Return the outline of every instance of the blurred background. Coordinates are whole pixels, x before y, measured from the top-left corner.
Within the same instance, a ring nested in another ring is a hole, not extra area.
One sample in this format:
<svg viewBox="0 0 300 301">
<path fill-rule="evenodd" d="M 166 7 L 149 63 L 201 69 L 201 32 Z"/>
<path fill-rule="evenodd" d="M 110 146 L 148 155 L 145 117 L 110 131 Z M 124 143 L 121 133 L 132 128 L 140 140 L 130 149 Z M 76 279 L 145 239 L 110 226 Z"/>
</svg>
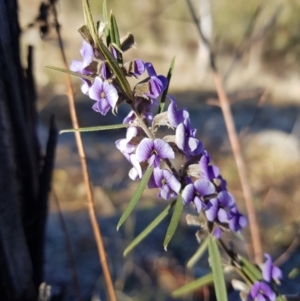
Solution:
<svg viewBox="0 0 300 301">
<path fill-rule="evenodd" d="M 296 293 L 300 286 L 297 271 L 300 266 L 298 242 L 300 217 L 300 191 L 298 187 L 300 172 L 300 2 L 296 0 L 243 1 L 239 0 L 193 0 L 195 14 L 201 18 L 203 31 L 209 40 L 216 55 L 216 61 L 230 99 L 237 129 L 245 158 L 258 216 L 264 250 L 277 258 L 288 249 L 286 258 L 280 257 L 287 280 L 289 272 L 292 278 L 283 283 L 283 293 Z M 108 257 L 120 300 L 173 300 L 169 294 L 187 281 L 205 274 L 209 269 L 203 259 L 192 272 L 186 270 L 185 263 L 198 247 L 194 235 L 197 229 L 186 225 L 184 216 L 167 253 L 163 251 L 162 243 L 168 222 L 167 220 L 127 258 L 122 258 L 122 252 L 130 240 L 145 227 L 165 207 L 165 202 L 156 198 L 156 192 L 146 190 L 133 216 L 120 233 L 115 230 L 118 218 L 128 202 L 137 185 L 128 179 L 129 165 L 123 156 L 115 147 L 115 141 L 125 136 L 125 130 L 111 132 L 84 133 L 83 137 L 93 186 L 97 212 L 107 248 Z M 209 65 L 207 50 L 201 41 L 186 2 L 182 0 L 155 0 L 149 1 L 127 0 L 109 0 L 108 6 L 116 16 L 121 36 L 129 32 L 135 35 L 137 46 L 125 54 L 125 59 L 139 58 L 153 63 L 158 74 L 166 75 L 172 58 L 177 56 L 169 93 L 177 99 L 180 107 L 185 107 L 190 111 L 192 125 L 198 129 L 197 135 L 211 154 L 214 164 L 218 165 L 242 212 L 246 214 L 241 187 L 220 108 L 215 105 L 217 98 Z M 46 255 L 46 282 L 52 286 L 53 300 L 79 300 L 79 288 L 84 300 L 105 300 L 104 283 L 87 214 L 85 190 L 73 133 L 59 136 L 52 190 L 50 198 Z M 41 0 L 19 1 L 19 14 L 22 31 L 22 50 L 25 64 L 27 45 L 33 45 L 35 53 L 35 78 L 38 95 L 39 129 L 41 145 L 45 146 L 50 116 L 54 113 L 59 130 L 71 128 L 66 92 L 65 78 L 63 74 L 46 69 L 45 65 L 63 67 L 52 17 L 49 18 L 49 31 L 45 37 L 41 38 L 38 24 L 28 27 L 37 18 Z M 60 0 L 57 4 L 58 15 L 68 61 L 79 60 L 82 39 L 77 30 L 84 22 L 80 0 Z M 109 114 L 105 117 L 91 110 L 93 102 L 80 93 L 80 81 L 74 78 L 77 112 L 81 127 L 120 123 L 129 111 L 124 105 L 120 106 L 118 117 Z M 96 20 L 101 19 L 102 1 L 92 0 L 91 4 Z M 186 296 L 185 300 L 199 300 L 208 294 L 209 289 Z M 75 280 L 75 266 L 79 280 L 79 287 Z M 243 243 L 236 241 L 237 247 L 244 249 Z M 249 232 L 244 230 L 245 239 L 249 241 Z M 66 244 L 66 232 L 72 244 Z M 186 213 L 194 213 L 193 208 L 187 208 Z M 66 229 L 61 218 L 63 213 Z M 75 258 L 72 262 L 70 250 Z"/>
</svg>

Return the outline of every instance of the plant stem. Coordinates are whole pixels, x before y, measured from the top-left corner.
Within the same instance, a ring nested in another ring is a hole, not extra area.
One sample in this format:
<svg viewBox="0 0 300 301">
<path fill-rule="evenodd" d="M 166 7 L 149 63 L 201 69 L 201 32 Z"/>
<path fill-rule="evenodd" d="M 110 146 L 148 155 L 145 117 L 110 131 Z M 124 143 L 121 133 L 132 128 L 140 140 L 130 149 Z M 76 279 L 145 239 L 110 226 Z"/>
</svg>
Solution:
<svg viewBox="0 0 300 301">
<path fill-rule="evenodd" d="M 117 301 L 110 273 L 107 262 L 105 249 L 99 225 L 97 219 L 91 184 L 87 165 L 85 152 L 80 132 L 76 131 L 74 134 L 75 136 L 78 152 L 80 159 L 83 177 L 86 188 L 87 194 L 87 204 L 88 208 L 89 216 L 94 234 L 98 251 L 100 262 L 103 272 L 107 288 L 109 299 L 111 301 Z M 71 81 L 70 75 L 66 73 L 66 78 L 68 90 L 69 109 L 73 127 L 75 129 L 79 128 L 78 120 L 76 112 L 75 104 L 74 93 Z M 57 11 L 53 1 L 52 6 L 55 21 L 55 25 L 59 43 L 59 45 L 65 69 L 69 69 L 65 53 L 63 42 L 60 31 L 60 26 L 58 22 Z"/>
</svg>

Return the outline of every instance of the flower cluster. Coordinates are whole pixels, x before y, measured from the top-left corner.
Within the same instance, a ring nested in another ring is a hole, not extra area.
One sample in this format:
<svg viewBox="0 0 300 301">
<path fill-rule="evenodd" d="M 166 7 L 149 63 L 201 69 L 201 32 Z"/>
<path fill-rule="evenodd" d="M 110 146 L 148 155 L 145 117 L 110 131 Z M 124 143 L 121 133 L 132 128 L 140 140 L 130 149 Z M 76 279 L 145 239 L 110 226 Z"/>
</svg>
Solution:
<svg viewBox="0 0 300 301">
<path fill-rule="evenodd" d="M 282 278 L 282 274 L 281 270 L 277 267 L 273 265 L 272 259 L 270 255 L 269 254 L 265 254 L 266 259 L 267 259 L 263 266 L 262 271 L 263 280 L 259 281 L 256 281 L 251 288 L 248 296 L 247 301 L 252 301 L 256 300 L 261 301 L 275 301 L 276 299 L 276 294 L 273 289 L 272 286 L 272 281 L 278 282 Z"/>
<path fill-rule="evenodd" d="M 119 54 L 112 44 L 108 45 L 109 50 L 123 72 L 125 77 L 133 76 L 138 79 L 146 70 L 148 76 L 136 84 L 132 91 L 134 99 L 127 99 L 119 83 L 109 65 L 99 51 L 85 40 L 80 52 L 83 60 L 72 62 L 71 67 L 72 71 L 88 76 L 83 78 L 82 92 L 88 95 L 94 101 L 93 110 L 104 115 L 111 109 L 115 112 L 118 106 L 124 101 L 132 108 L 122 123 L 128 124 L 126 138 L 116 140 L 116 146 L 132 165 L 128 176 L 133 180 L 140 180 L 147 169 L 153 167 L 153 172 L 148 184 L 148 188 L 159 188 L 158 196 L 166 200 L 174 199 L 181 193 L 184 206 L 193 203 L 198 213 L 203 212 L 207 222 L 209 231 L 219 239 L 223 230 L 239 231 L 246 226 L 246 219 L 238 210 L 233 196 L 227 191 L 226 182 L 221 176 L 218 168 L 210 163 L 210 156 L 196 136 L 196 129 L 192 127 L 188 111 L 184 109 L 178 109 L 176 101 L 172 96 L 168 96 L 170 103 L 166 111 L 153 116 L 153 110 L 158 103 L 158 99 L 167 86 L 168 81 L 165 76 L 157 74 L 152 64 L 138 59 L 125 63 L 119 60 Z M 166 136 L 161 139 L 156 137 L 156 132 L 160 126 L 166 126 L 174 131 L 173 135 Z M 174 168 L 172 161 L 178 155 L 186 160 L 178 171 Z"/>
</svg>

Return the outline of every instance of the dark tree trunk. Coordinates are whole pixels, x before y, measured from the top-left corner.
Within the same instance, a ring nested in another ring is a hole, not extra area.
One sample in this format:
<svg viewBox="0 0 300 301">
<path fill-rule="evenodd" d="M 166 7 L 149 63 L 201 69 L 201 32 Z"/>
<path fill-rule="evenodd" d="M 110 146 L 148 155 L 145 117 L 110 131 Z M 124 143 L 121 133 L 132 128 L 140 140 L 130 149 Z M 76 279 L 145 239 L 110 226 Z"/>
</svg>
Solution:
<svg viewBox="0 0 300 301">
<path fill-rule="evenodd" d="M 18 301 L 37 300 L 37 290 L 43 279 L 43 252 L 44 232 L 47 208 L 47 196 L 49 189 L 53 162 L 56 133 L 53 125 L 48 142 L 47 155 L 43 158 L 40 153 L 36 130 L 35 91 L 32 71 L 32 48 L 29 49 L 28 66 L 26 70 L 22 68 L 20 60 L 19 36 L 20 32 L 18 21 L 16 0 L 0 0 L 0 299 Z"/>
</svg>

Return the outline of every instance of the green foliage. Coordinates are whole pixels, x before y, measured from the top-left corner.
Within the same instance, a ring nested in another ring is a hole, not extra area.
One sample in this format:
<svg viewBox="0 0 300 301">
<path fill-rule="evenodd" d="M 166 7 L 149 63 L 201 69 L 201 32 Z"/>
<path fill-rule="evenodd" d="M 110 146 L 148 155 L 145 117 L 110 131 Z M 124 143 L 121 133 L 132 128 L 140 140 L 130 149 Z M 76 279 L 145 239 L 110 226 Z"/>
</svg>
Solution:
<svg viewBox="0 0 300 301">
<path fill-rule="evenodd" d="M 60 134 L 74 132 L 87 132 L 98 131 L 113 130 L 123 128 L 125 128 L 129 126 L 128 124 L 118 124 L 114 125 L 100 126 L 91 127 L 87 127 L 75 129 L 68 129 L 60 131 Z"/>
<path fill-rule="evenodd" d="M 158 114 L 162 113 L 164 109 L 166 98 L 168 91 L 170 83 L 170 82 L 173 72 L 175 61 L 175 57 L 172 58 L 170 66 L 167 76 L 168 81 L 166 89 L 163 92 L 160 103 L 158 111 Z"/>
<path fill-rule="evenodd" d="M 164 218 L 168 216 L 175 203 L 175 201 L 174 201 L 166 207 L 147 227 L 132 241 L 124 251 L 123 254 L 125 256 L 131 251 L 145 238 L 162 222 Z"/>
<path fill-rule="evenodd" d="M 80 73 L 74 72 L 70 70 L 65 69 L 53 66 L 44 66 L 47 68 L 57 71 L 68 74 L 78 77 L 83 78 L 89 80 L 93 80 L 93 77 L 91 77 L 87 75 L 83 75 Z"/>
<path fill-rule="evenodd" d="M 172 296 L 175 297 L 179 297 L 192 292 L 200 288 L 213 282 L 213 274 L 211 273 L 207 275 L 206 275 L 187 284 L 179 288 L 172 292 Z"/>
<path fill-rule="evenodd" d="M 152 174 L 154 167 L 152 166 L 147 169 L 144 175 L 140 181 L 138 186 L 136 190 L 127 207 L 123 213 L 117 225 L 117 230 L 119 230 L 120 226 L 124 223 L 132 211 L 135 207 L 141 196 Z"/>
<path fill-rule="evenodd" d="M 163 245 L 165 250 L 167 250 L 167 247 L 173 236 L 179 223 L 180 219 L 183 209 L 184 206 L 183 205 L 181 193 L 180 193 L 176 201 L 174 211 L 169 225 L 167 231 L 164 241 Z"/>
<path fill-rule="evenodd" d="M 207 249 L 208 245 L 208 237 L 206 237 L 201 243 L 199 247 L 192 257 L 189 260 L 187 264 L 187 267 L 190 269 L 195 265 L 198 260 L 202 257 L 204 253 Z"/>
<path fill-rule="evenodd" d="M 215 238 L 211 235 L 209 235 L 208 240 L 209 259 L 210 265 L 212 269 L 214 284 L 217 300 L 218 301 L 227 301 L 227 294 L 224 277 L 224 274 L 222 266 L 221 257 L 217 243 Z"/>
</svg>

